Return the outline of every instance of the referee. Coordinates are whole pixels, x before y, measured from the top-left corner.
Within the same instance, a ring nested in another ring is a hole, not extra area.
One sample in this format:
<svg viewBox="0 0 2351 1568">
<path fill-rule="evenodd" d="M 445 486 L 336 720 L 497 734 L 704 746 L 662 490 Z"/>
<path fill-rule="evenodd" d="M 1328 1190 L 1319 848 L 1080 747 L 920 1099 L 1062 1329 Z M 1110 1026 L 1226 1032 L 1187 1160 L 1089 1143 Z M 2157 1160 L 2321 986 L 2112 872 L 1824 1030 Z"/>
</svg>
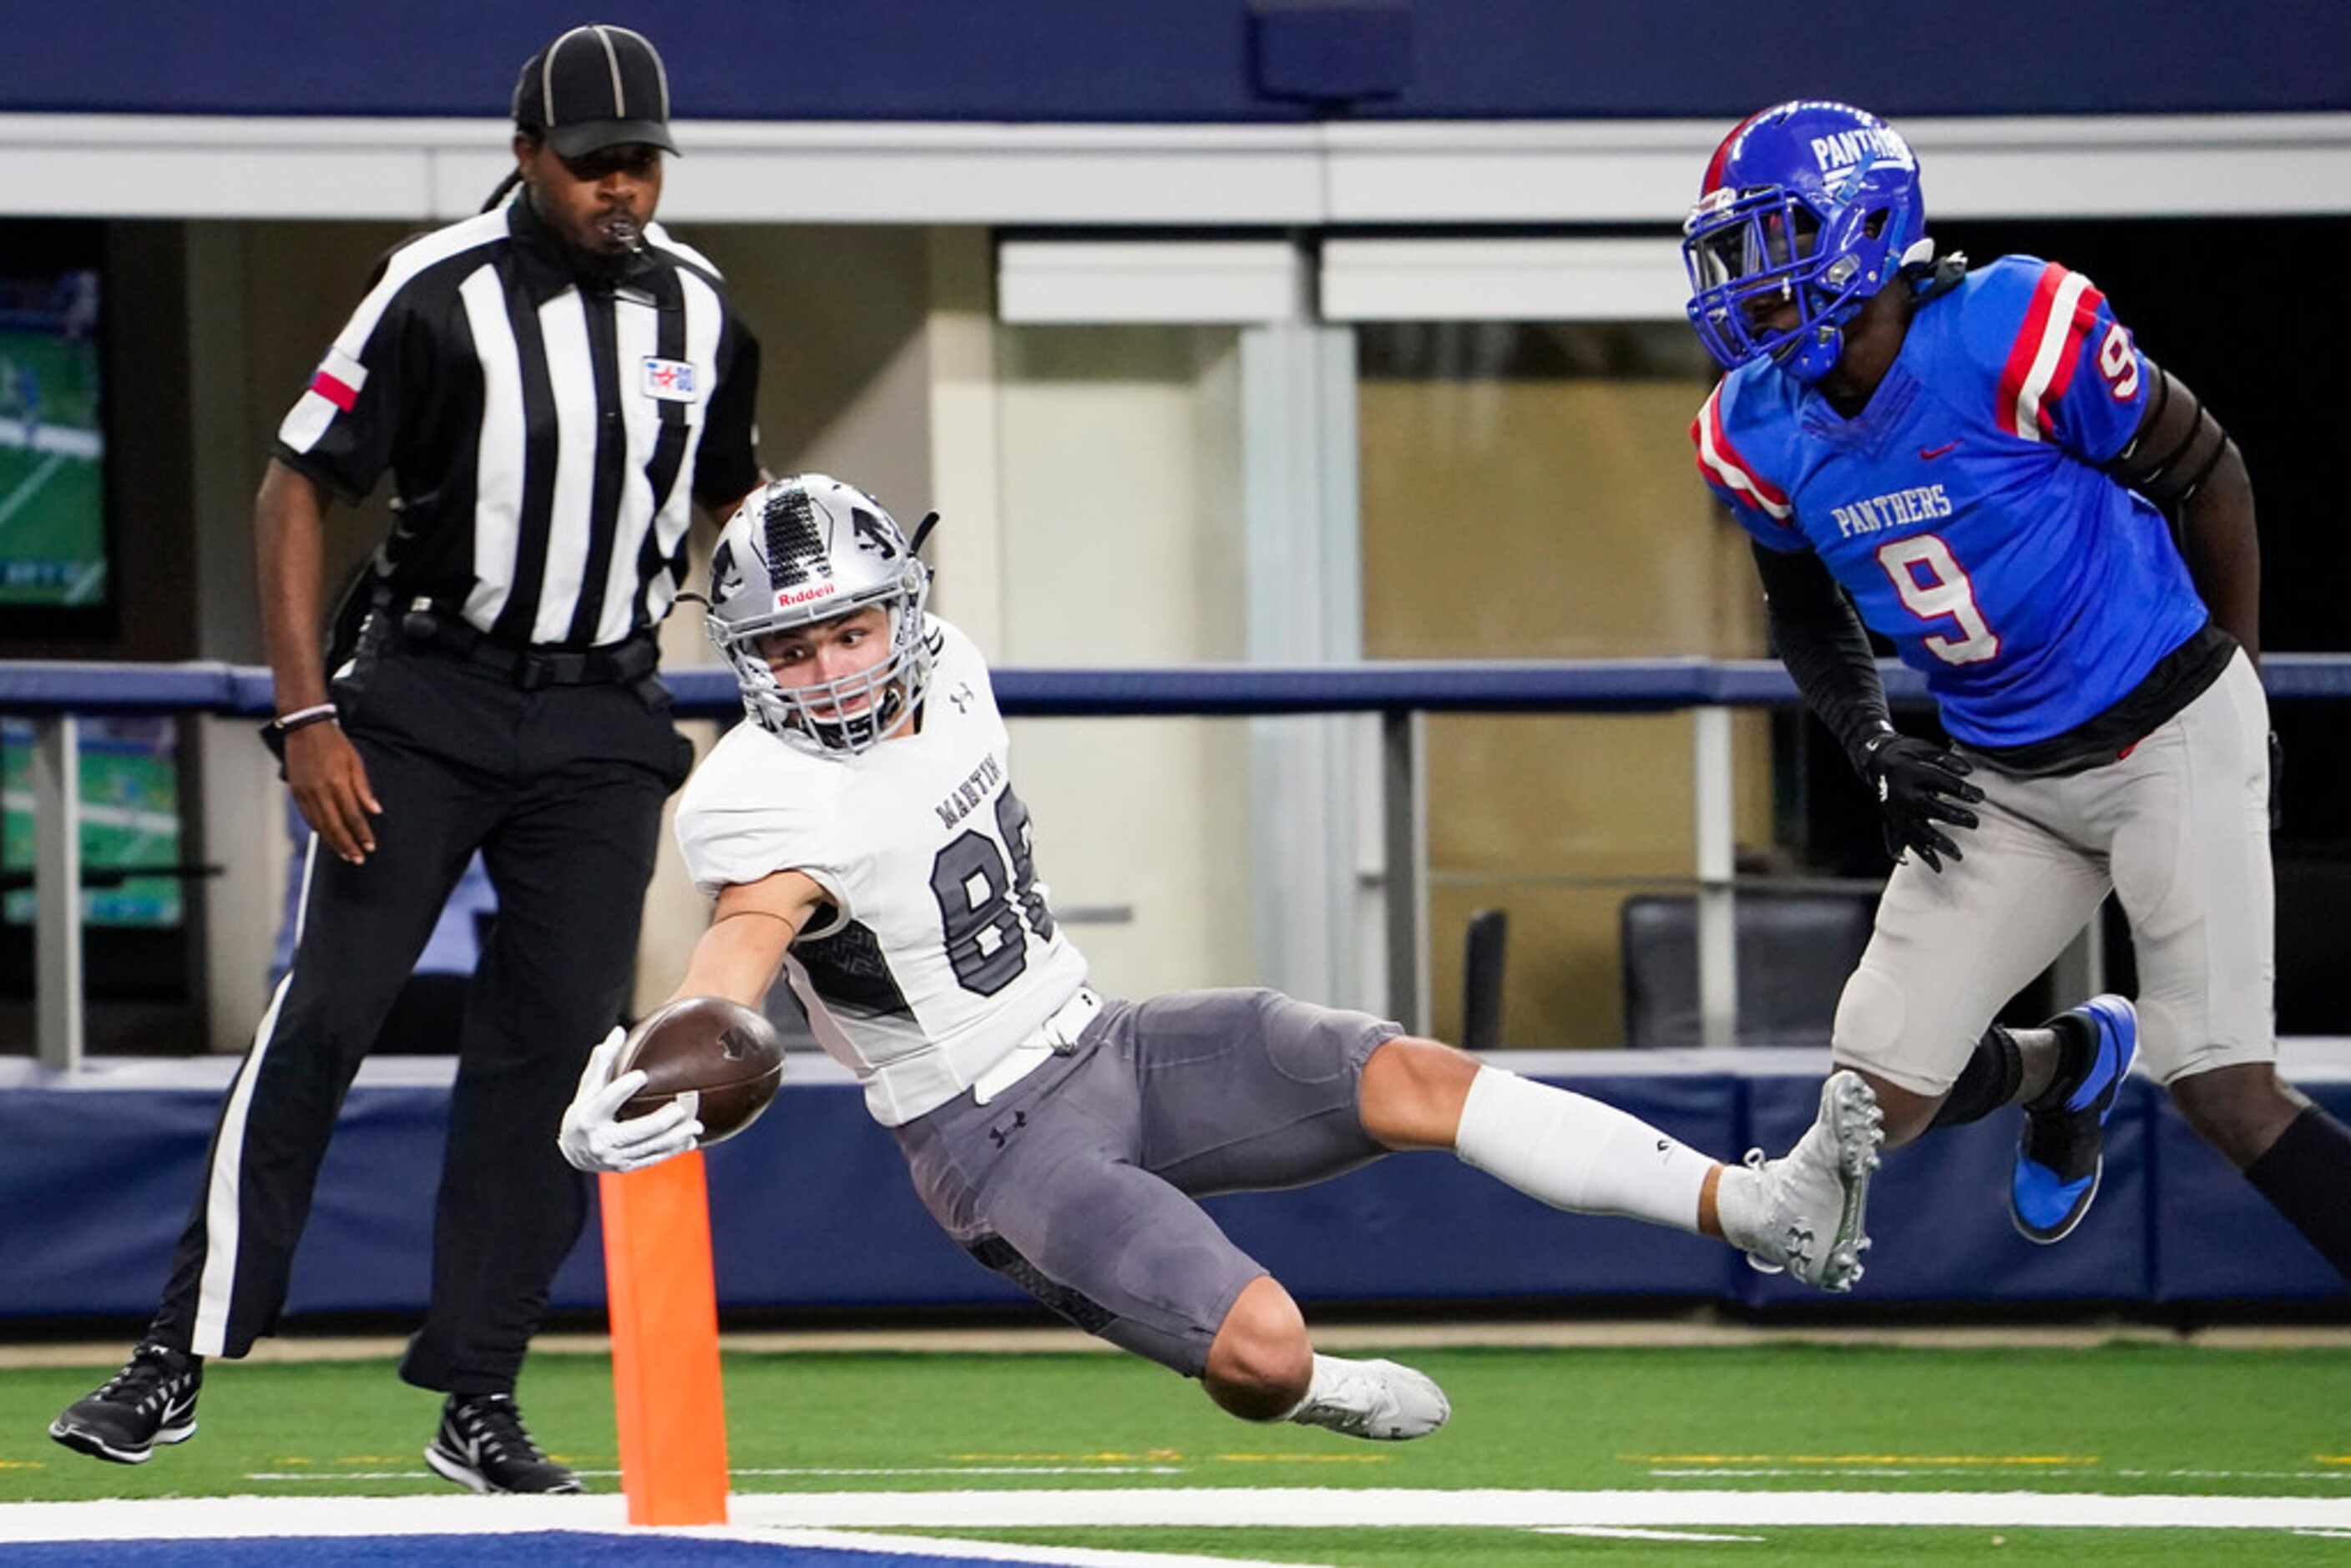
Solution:
<svg viewBox="0 0 2351 1568">
<path fill-rule="evenodd" d="M 404 1380 L 449 1396 L 425 1459 L 443 1476 L 481 1491 L 574 1492 L 578 1482 L 530 1441 L 512 1392 L 553 1274 L 585 1223 L 587 1187 L 556 1154 L 556 1129 L 590 1042 L 620 1016 L 664 801 L 692 761 L 657 677 L 654 632 L 682 584 L 692 505 L 720 515 L 761 482 L 753 425 L 759 353 L 709 262 L 653 223 L 671 141 L 666 76 L 653 46 L 625 27 L 579 26 L 526 64 L 514 98 L 516 171 L 483 214 L 418 237 L 392 253 L 283 423 L 255 510 L 263 622 L 279 709 L 265 730 L 313 834 L 296 954 L 226 1098 L 200 1192 L 152 1328 L 120 1375 L 59 1416 L 50 1434 L 77 1451 L 131 1464 L 190 1436 L 204 1357 L 242 1355 L 277 1323 L 319 1164 L 343 1096 L 468 859 L 479 848 L 499 897 L 495 929 L 467 1000 L 437 1204 L 430 1308 L 400 1367 Z M 318 647 L 322 513 L 331 496 L 362 498 L 391 472 L 395 524 L 360 577 L 329 674 Z"/>
</svg>

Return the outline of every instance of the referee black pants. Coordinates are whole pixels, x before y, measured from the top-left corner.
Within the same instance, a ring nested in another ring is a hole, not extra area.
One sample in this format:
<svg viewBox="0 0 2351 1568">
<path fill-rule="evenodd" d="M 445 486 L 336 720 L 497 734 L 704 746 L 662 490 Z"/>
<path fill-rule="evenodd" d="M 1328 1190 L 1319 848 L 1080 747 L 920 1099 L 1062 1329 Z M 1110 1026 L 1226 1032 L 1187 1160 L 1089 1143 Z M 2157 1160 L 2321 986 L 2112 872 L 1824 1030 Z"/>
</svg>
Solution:
<svg viewBox="0 0 2351 1568">
<path fill-rule="evenodd" d="M 665 798 L 681 783 L 692 758 L 657 682 L 551 686 L 528 692 L 483 666 L 392 636 L 379 639 L 333 690 L 383 813 L 372 820 L 378 851 L 357 867 L 311 845 L 295 956 L 230 1091 L 212 1143 L 206 1181 L 180 1244 L 152 1337 L 201 1354 L 238 1356 L 276 1326 L 320 1162 L 344 1095 L 471 854 L 479 848 L 499 900 L 494 932 L 468 994 L 436 1206 L 430 1308 L 400 1368 L 407 1382 L 465 1395 L 511 1390 L 555 1271 L 584 1227 L 589 1184 L 559 1157 L 555 1136 L 587 1053 L 621 1016 Z"/>
</svg>

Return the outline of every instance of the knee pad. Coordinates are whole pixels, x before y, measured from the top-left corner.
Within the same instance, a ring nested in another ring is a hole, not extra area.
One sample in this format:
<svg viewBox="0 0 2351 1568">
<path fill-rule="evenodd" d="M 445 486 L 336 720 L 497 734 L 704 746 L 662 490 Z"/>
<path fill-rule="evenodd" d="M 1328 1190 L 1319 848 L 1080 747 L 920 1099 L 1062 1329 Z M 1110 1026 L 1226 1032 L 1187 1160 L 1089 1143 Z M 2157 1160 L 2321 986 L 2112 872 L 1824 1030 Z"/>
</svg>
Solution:
<svg viewBox="0 0 2351 1568">
<path fill-rule="evenodd" d="M 1900 988 L 1880 972 L 1865 967 L 1856 968 L 1842 990 L 1833 1023 L 1832 1044 L 1837 1056 L 1872 1063 L 1891 1057 L 1899 1044 L 1907 1013 L 1907 1001 Z"/>
<path fill-rule="evenodd" d="M 1837 1062 L 1855 1065 L 1884 1080 L 1918 1094 L 1939 1095 L 1949 1090 L 1975 1041 L 1971 1039 L 1956 1039 L 1951 1049 L 1937 1049 L 1929 1042 L 1910 1039 L 1910 1009 L 1905 991 L 1886 975 L 1865 965 L 1854 971 L 1841 995 L 1832 1030 L 1833 1056 Z"/>
</svg>

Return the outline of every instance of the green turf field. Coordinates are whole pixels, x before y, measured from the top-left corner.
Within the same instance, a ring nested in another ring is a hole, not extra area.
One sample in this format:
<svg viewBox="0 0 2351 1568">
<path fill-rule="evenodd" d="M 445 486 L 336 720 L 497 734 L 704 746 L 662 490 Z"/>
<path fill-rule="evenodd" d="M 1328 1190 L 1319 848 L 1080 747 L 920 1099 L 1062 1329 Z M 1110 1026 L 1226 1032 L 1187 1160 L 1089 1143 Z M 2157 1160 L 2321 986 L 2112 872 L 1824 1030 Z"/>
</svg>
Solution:
<svg viewBox="0 0 2351 1568">
<path fill-rule="evenodd" d="M 2084 1351 L 1934 1351 L 1792 1345 L 1675 1350 L 1458 1350 L 1410 1354 L 1452 1396 L 1454 1423 L 1422 1443 L 1372 1446 L 1305 1428 L 1250 1427 L 1220 1416 L 1189 1385 L 1147 1364 L 1106 1355 L 737 1354 L 726 1364 L 735 1491 L 852 1493 L 1150 1489 L 1329 1489 L 1841 1493 L 2006 1492 L 2220 1498 L 2351 1498 L 2351 1351 L 2229 1351 L 2137 1344 Z M 203 1395 L 200 1437 L 138 1469 L 97 1464 L 58 1449 L 42 1433 L 48 1416 L 93 1383 L 84 1369 L 0 1373 L 0 1500 L 232 1494 L 444 1493 L 417 1459 L 435 1416 L 434 1396 L 399 1385 L 386 1362 L 219 1367 Z M 1750 1538 L 1719 1543 L 1555 1535 L 1475 1525 L 1475 1500 L 1463 1499 L 1461 1529 L 956 1528 L 1011 1540 L 1364 1564 L 1431 1563 L 1474 1551 L 1480 1564 L 1583 1560 L 1680 1561 L 1698 1550 L 1733 1552 L 1738 1562 L 1939 1560 L 1999 1548 L 2026 1561 L 2167 1562 L 2343 1560 L 2351 1541 L 2273 1530 L 2236 1531 L 1689 1525 L 1676 1530 Z M 533 1430 L 598 1491 L 618 1485 L 608 1370 L 601 1357 L 539 1355 L 519 1391 Z"/>
</svg>

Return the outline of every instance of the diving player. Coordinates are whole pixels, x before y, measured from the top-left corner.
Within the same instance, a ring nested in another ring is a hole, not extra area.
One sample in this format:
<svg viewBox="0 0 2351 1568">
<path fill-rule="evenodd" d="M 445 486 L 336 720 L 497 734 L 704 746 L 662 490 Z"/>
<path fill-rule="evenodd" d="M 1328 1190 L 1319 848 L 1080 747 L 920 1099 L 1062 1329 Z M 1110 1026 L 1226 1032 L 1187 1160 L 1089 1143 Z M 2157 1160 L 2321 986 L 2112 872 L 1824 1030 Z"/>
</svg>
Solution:
<svg viewBox="0 0 2351 1568">
<path fill-rule="evenodd" d="M 2104 1123 L 2135 1055 L 2143 1055 L 2180 1111 L 2337 1270 L 2351 1276 L 2351 1134 L 2275 1074 L 2267 705 L 2257 675 L 2259 561 L 2251 486 L 2239 451 L 2189 388 L 2142 353 L 2094 284 L 2060 265 L 2011 255 L 1973 270 L 1928 240 L 1917 161 L 1903 137 L 1875 116 L 1840 103 L 1796 101 L 1764 110 L 1737 126 L 1712 156 L 1684 232 L 1692 323 L 1727 373 L 1691 426 L 1700 472 L 1751 536 L 1779 653 L 1879 801 L 1895 866 L 1865 956 L 1843 993 L 1832 1033 L 1834 1062 L 1862 1072 L 1882 1101 L 1888 1146 L 2021 1101 L 2027 1113 L 2009 1194 L 2015 1226 L 2035 1242 L 2059 1240 L 2081 1220 L 2098 1188 Z M 2137 1000 L 2098 997 L 2033 1031 L 1991 1027 L 1995 1011 L 2060 952 L 2113 889 L 2131 921 L 2141 980 Z M 1863 625 L 1924 674 L 1955 750 L 1895 732 Z"/>
<path fill-rule="evenodd" d="M 1449 1407 L 1434 1383 L 1406 1367 L 1314 1355 L 1296 1303 L 1192 1201 L 1216 1192 L 1290 1186 L 1333 1176 L 1398 1148 L 1444 1149 L 1555 1207 L 1628 1216 L 1726 1240 L 1823 1290 L 1845 1291 L 1862 1272 L 1864 1205 L 1879 1135 L 1875 1102 L 1852 1072 L 1829 1079 L 1818 1120 L 1784 1159 L 1727 1168 L 1601 1103 L 1524 1079 L 1365 1015 L 1306 1005 L 1268 990 L 1187 990 L 1130 1005 L 1090 989 L 1085 960 L 1052 916 L 985 663 L 962 632 L 925 612 L 929 573 L 887 511 L 855 488 L 813 474 L 777 481 L 753 496 L 725 528 L 712 562 L 709 631 L 736 670 L 747 715 L 695 772 L 682 800 L 676 831 L 693 877 L 716 907 L 677 992 L 759 1005 L 781 965 L 820 1043 L 861 1080 L 870 1113 L 896 1137 L 930 1214 L 974 1257 L 1083 1329 L 1201 1381 L 1218 1406 L 1249 1420 L 1292 1419 L 1364 1437 L 1417 1437 L 1443 1424 Z M 580 1169 L 626 1170 L 689 1147 L 696 1128 L 681 1104 L 628 1122 L 613 1118 L 643 1073 L 612 1074 L 618 1030 L 593 1052 L 559 1140 Z"/>
</svg>

